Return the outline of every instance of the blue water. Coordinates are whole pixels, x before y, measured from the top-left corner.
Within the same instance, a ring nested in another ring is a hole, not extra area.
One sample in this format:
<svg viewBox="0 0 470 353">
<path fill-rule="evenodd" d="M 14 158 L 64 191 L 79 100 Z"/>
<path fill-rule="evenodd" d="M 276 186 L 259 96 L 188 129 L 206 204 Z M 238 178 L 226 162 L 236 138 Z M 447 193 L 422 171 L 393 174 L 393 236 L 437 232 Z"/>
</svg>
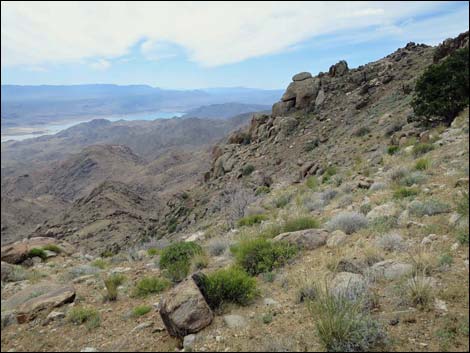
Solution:
<svg viewBox="0 0 470 353">
<path fill-rule="evenodd" d="M 122 115 L 102 116 L 75 121 L 67 123 L 56 124 L 52 123 L 35 128 L 42 133 L 34 134 L 3 135 L 1 137 L 1 143 L 10 140 L 20 141 L 25 139 L 37 137 L 45 135 L 52 135 L 81 123 L 88 122 L 95 119 L 105 119 L 113 122 L 121 120 L 130 121 L 144 120 L 149 121 L 159 119 L 167 119 L 181 116 L 185 113 L 177 112 L 155 112 L 153 113 L 143 113 Z"/>
</svg>

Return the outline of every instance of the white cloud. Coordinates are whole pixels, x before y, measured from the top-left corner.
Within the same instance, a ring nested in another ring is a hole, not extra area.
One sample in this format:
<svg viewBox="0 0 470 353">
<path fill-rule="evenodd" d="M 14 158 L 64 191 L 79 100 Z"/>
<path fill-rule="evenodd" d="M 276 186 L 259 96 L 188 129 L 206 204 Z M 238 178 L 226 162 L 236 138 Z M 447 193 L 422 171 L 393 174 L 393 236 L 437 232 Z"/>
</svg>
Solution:
<svg viewBox="0 0 470 353">
<path fill-rule="evenodd" d="M 112 64 L 108 61 L 103 59 L 100 59 L 90 64 L 90 67 L 94 69 L 95 70 L 107 70 L 111 65 Z"/>
<path fill-rule="evenodd" d="M 53 63 L 75 62 L 87 59 L 99 60 L 95 64 L 104 68 L 106 60 L 129 54 L 131 48 L 142 41 L 140 48 L 143 55 L 153 60 L 184 53 L 193 61 L 206 66 L 214 66 L 232 63 L 255 57 L 284 51 L 307 39 L 322 35 L 363 29 L 373 26 L 392 28 L 398 22 L 441 8 L 442 2 L 235 2 L 48 2 L 13 2 L 3 1 L 1 18 L 2 64 L 7 66 L 24 65 L 41 65 Z"/>
</svg>

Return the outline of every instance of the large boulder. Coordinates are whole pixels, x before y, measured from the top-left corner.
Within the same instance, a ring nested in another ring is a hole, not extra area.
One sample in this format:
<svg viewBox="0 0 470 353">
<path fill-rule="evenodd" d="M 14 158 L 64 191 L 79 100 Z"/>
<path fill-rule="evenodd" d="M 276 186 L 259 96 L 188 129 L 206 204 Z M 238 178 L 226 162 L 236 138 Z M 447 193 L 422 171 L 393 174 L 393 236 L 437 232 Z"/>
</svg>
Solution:
<svg viewBox="0 0 470 353">
<path fill-rule="evenodd" d="M 320 89 L 321 82 L 319 78 L 308 77 L 301 80 L 296 80 L 290 83 L 282 97 L 282 102 L 295 101 L 295 108 L 299 109 L 303 109 L 308 107 L 315 99 Z M 273 115 L 276 116 L 276 115 L 273 111 Z"/>
<path fill-rule="evenodd" d="M 18 323 L 23 323 L 33 319 L 42 311 L 46 311 L 74 301 L 75 297 L 75 290 L 73 286 L 67 285 L 61 285 L 52 283 L 44 282 L 26 288 L 17 293 L 2 303 L 2 310 L 12 311 L 15 312 Z"/>
<path fill-rule="evenodd" d="M 54 238 L 48 237 L 37 237 L 33 238 L 27 239 L 10 244 L 1 247 L 1 261 L 3 261 L 14 264 L 17 264 L 22 262 L 28 258 L 29 251 L 34 248 L 41 248 L 48 245 L 56 245 L 62 249 L 65 253 L 70 254 L 74 252 L 73 246 L 63 241 L 60 241 Z"/>
<path fill-rule="evenodd" d="M 189 277 L 172 289 L 162 300 L 160 304 L 160 314 L 167 330 L 170 335 L 176 337 L 183 337 L 189 334 L 195 333 L 201 330 L 210 324 L 213 319 L 213 313 L 199 289 L 193 277 Z"/>
<path fill-rule="evenodd" d="M 301 248 L 309 250 L 313 250 L 326 244 L 328 238 L 329 232 L 323 229 L 308 229 L 292 232 L 282 233 L 274 238 L 274 241 L 285 241 L 289 243 L 297 246 Z"/>
<path fill-rule="evenodd" d="M 309 78 L 312 78 L 312 75 L 308 72 L 300 72 L 292 77 L 292 81 L 302 81 Z"/>
</svg>

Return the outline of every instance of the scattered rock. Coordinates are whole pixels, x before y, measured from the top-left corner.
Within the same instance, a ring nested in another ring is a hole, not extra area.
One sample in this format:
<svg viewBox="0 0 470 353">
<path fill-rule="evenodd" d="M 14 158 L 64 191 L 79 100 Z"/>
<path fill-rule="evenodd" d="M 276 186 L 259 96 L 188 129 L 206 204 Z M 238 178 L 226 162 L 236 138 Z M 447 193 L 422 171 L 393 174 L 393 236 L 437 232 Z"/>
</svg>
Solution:
<svg viewBox="0 0 470 353">
<path fill-rule="evenodd" d="M 195 334 L 191 334 L 186 336 L 185 336 L 183 340 L 183 347 L 184 351 L 190 352 L 194 350 L 194 347 L 196 339 L 196 335 Z"/>
<path fill-rule="evenodd" d="M 213 314 L 195 282 L 193 277 L 188 277 L 165 295 L 160 304 L 160 314 L 163 321 L 168 332 L 171 336 L 183 337 L 189 334 L 198 332 L 210 324 L 213 319 Z"/>
<path fill-rule="evenodd" d="M 397 209 L 394 203 L 390 202 L 385 204 L 374 207 L 371 211 L 367 213 L 367 216 L 366 216 L 368 220 L 373 220 L 380 217 L 388 217 L 396 215 L 397 211 Z"/>
<path fill-rule="evenodd" d="M 332 232 L 328 238 L 326 243 L 327 247 L 332 248 L 338 247 L 342 245 L 347 241 L 348 237 L 349 236 L 342 231 L 340 230 L 334 230 L 336 231 Z"/>
<path fill-rule="evenodd" d="M 323 229 L 308 229 L 299 231 L 284 233 L 279 235 L 274 238 L 274 241 L 286 241 L 291 244 L 296 245 L 302 248 L 309 250 L 313 250 L 326 244 L 329 232 Z"/>
<path fill-rule="evenodd" d="M 46 322 L 45 323 L 47 324 L 53 321 L 59 320 L 65 318 L 65 313 L 63 312 L 55 311 L 51 311 L 46 318 Z"/>
<path fill-rule="evenodd" d="M 334 278 L 330 285 L 330 290 L 333 295 L 338 296 L 343 296 L 351 300 L 356 300 L 363 297 L 367 291 L 368 287 L 367 283 L 363 276 L 359 274 L 346 272 L 339 272 Z"/>
<path fill-rule="evenodd" d="M 386 260 L 377 263 L 371 266 L 370 271 L 371 276 L 376 279 L 383 278 L 390 280 L 396 279 L 408 274 L 412 272 L 413 268 L 412 264 L 402 263 L 395 260 Z"/>
<path fill-rule="evenodd" d="M 69 244 L 65 242 L 59 242 L 57 239 L 48 237 L 36 237 L 34 238 L 26 239 L 10 244 L 1 247 L 1 260 L 9 263 L 16 264 L 20 263 L 27 259 L 29 254 L 29 251 L 34 248 L 41 248 L 47 245 L 56 245 L 63 249 L 65 253 L 70 254 L 74 252 L 73 247 Z"/>
<path fill-rule="evenodd" d="M 155 324 L 152 322 L 143 322 L 132 329 L 131 332 L 132 333 L 148 328 L 152 327 Z"/>
<path fill-rule="evenodd" d="M 87 347 L 83 348 L 80 352 L 99 352 L 96 348 L 92 347 Z"/>
</svg>

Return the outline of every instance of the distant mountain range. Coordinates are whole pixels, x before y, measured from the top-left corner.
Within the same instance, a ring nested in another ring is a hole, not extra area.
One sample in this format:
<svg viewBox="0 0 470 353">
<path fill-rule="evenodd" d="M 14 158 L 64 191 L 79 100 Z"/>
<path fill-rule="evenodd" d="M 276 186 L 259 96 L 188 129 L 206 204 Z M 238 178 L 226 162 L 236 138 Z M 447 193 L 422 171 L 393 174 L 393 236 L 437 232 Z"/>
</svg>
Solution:
<svg viewBox="0 0 470 353">
<path fill-rule="evenodd" d="M 170 90 L 157 88 L 145 85 L 133 85 L 123 86 L 107 84 L 56 86 L 49 85 L 33 86 L 1 85 L 1 120 L 2 127 L 14 127 L 45 124 L 55 121 L 80 117 L 94 117 L 117 114 L 125 114 L 156 111 L 185 112 L 206 105 L 220 104 L 230 102 L 252 105 L 262 105 L 262 109 L 273 104 L 280 98 L 283 90 L 264 90 L 239 87 L 233 88 L 214 88 L 194 90 Z M 239 109 L 239 112 L 246 112 L 246 109 Z"/>
<path fill-rule="evenodd" d="M 206 106 L 202 106 L 191 110 L 187 112 L 182 116 L 186 118 L 192 117 L 205 118 L 223 118 L 227 119 L 244 113 L 254 112 L 267 111 L 271 109 L 271 105 L 252 104 L 232 103 L 215 104 Z"/>
</svg>

